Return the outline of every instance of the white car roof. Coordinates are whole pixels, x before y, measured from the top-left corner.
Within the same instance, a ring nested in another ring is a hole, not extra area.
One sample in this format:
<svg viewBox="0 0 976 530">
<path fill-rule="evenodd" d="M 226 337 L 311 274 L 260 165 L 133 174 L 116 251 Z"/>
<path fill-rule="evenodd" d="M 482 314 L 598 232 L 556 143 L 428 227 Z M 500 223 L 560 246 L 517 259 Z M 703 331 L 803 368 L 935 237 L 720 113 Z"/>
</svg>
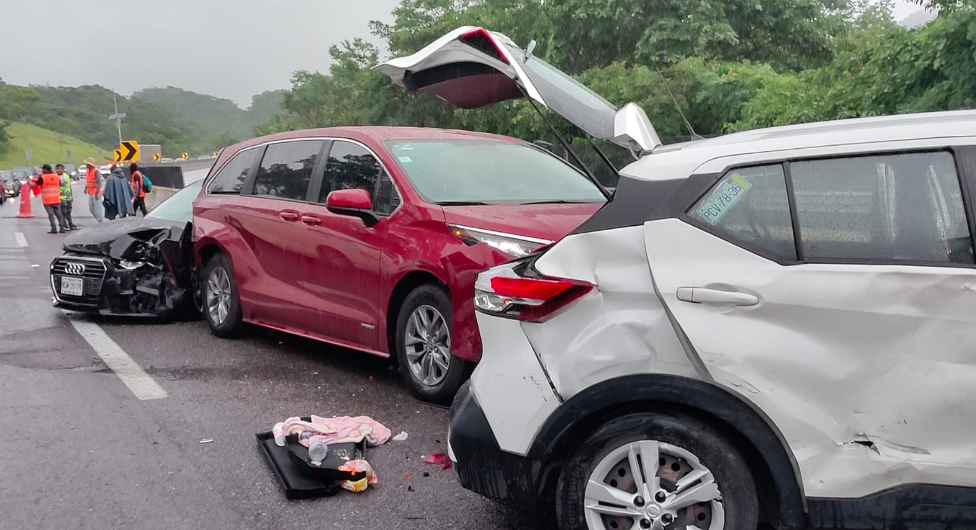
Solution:
<svg viewBox="0 0 976 530">
<path fill-rule="evenodd" d="M 722 157 L 798 149 L 934 138 L 965 137 L 976 136 L 976 110 L 922 113 L 839 120 L 757 129 L 706 139 L 662 146 L 621 170 L 622 175 L 644 180 L 666 180 L 686 178 L 707 161 Z"/>
</svg>

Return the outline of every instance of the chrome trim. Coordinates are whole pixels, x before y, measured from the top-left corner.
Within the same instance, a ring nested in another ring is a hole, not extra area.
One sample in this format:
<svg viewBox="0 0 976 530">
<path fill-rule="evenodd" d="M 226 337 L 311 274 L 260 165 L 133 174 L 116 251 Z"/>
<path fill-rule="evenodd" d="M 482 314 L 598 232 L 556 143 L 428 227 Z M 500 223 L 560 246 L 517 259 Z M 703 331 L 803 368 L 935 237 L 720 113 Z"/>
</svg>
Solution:
<svg viewBox="0 0 976 530">
<path fill-rule="evenodd" d="M 94 258 L 70 256 L 59 256 L 53 260 L 49 268 L 53 270 L 54 264 L 59 261 L 77 260 L 88 261 L 99 263 L 103 266 L 104 270 L 101 279 L 103 285 L 108 272 L 109 265 L 108 260 L 99 258 Z M 54 283 L 54 274 L 49 273 L 49 280 L 52 290 L 53 295 L 55 300 L 55 304 L 64 303 L 74 305 L 85 305 L 63 300 L 59 297 L 58 290 Z"/>
<path fill-rule="evenodd" d="M 237 152 L 215 172 L 214 176 L 236 157 L 246 151 L 275 144 L 303 141 L 339 141 L 352 143 L 358 145 L 367 151 L 379 164 L 393 185 L 399 197 L 400 201 L 396 208 L 388 214 L 376 214 L 382 217 L 390 217 L 398 211 L 405 201 L 402 193 L 398 184 L 387 167 L 373 149 L 360 141 L 351 138 L 320 136 L 308 136 L 269 141 L 241 149 Z M 305 200 L 290 199 L 265 195 L 256 195 L 252 194 L 247 197 L 268 198 L 276 200 L 286 200 L 305 204 L 326 206 L 324 203 L 312 202 Z M 211 195 L 209 189 L 211 182 L 207 182 L 204 190 L 207 195 Z M 218 193 L 215 195 L 234 195 L 226 193 Z"/>
<path fill-rule="evenodd" d="M 456 227 L 461 229 L 473 231 L 504 238 L 524 241 L 541 245 L 545 245 L 553 243 L 553 241 L 549 240 L 501 232 L 451 223 L 446 223 L 450 226 Z"/>
</svg>

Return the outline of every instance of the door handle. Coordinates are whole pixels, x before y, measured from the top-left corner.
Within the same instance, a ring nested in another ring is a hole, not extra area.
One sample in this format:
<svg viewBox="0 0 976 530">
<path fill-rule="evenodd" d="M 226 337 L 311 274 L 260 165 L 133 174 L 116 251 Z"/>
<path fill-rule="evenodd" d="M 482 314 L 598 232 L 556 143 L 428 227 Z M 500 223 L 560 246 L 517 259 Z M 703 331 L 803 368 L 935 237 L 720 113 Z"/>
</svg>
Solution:
<svg viewBox="0 0 976 530">
<path fill-rule="evenodd" d="M 318 225 L 322 223 L 321 219 L 315 216 L 306 215 L 302 215 L 301 220 L 304 224 L 313 226 Z"/>
<path fill-rule="evenodd" d="M 759 304 L 759 297 L 746 293 L 735 291 L 727 291 L 698 287 L 681 287 L 677 289 L 677 299 L 682 301 L 694 303 L 731 304 L 738 306 L 750 306 Z"/>
<path fill-rule="evenodd" d="M 286 221 L 294 221 L 298 220 L 299 216 L 298 212 L 287 210 L 279 212 L 279 219 Z"/>
</svg>

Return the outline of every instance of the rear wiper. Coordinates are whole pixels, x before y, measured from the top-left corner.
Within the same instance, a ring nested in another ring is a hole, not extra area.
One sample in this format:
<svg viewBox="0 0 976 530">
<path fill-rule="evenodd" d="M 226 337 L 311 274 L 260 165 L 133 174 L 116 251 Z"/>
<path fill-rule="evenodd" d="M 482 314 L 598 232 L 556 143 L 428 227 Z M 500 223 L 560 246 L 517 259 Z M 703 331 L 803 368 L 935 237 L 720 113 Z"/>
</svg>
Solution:
<svg viewBox="0 0 976 530">
<path fill-rule="evenodd" d="M 455 206 L 478 205 L 486 205 L 489 203 L 477 201 L 440 201 L 435 203 L 436 204 L 442 206 Z"/>
</svg>

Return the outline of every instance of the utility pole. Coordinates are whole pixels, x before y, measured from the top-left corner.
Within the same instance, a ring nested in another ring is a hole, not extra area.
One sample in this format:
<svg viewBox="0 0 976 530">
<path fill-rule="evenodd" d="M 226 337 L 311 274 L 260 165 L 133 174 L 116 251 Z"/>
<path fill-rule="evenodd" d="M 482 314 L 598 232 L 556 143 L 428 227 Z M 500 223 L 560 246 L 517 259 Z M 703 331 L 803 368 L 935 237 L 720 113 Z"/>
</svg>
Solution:
<svg viewBox="0 0 976 530">
<path fill-rule="evenodd" d="M 115 107 L 115 113 L 109 116 L 109 119 L 113 119 L 116 120 L 118 131 L 119 139 L 119 143 L 122 144 L 121 123 L 122 119 L 125 117 L 125 113 L 119 113 L 117 104 L 117 100 L 116 95 L 113 88 L 113 100 Z"/>
</svg>

